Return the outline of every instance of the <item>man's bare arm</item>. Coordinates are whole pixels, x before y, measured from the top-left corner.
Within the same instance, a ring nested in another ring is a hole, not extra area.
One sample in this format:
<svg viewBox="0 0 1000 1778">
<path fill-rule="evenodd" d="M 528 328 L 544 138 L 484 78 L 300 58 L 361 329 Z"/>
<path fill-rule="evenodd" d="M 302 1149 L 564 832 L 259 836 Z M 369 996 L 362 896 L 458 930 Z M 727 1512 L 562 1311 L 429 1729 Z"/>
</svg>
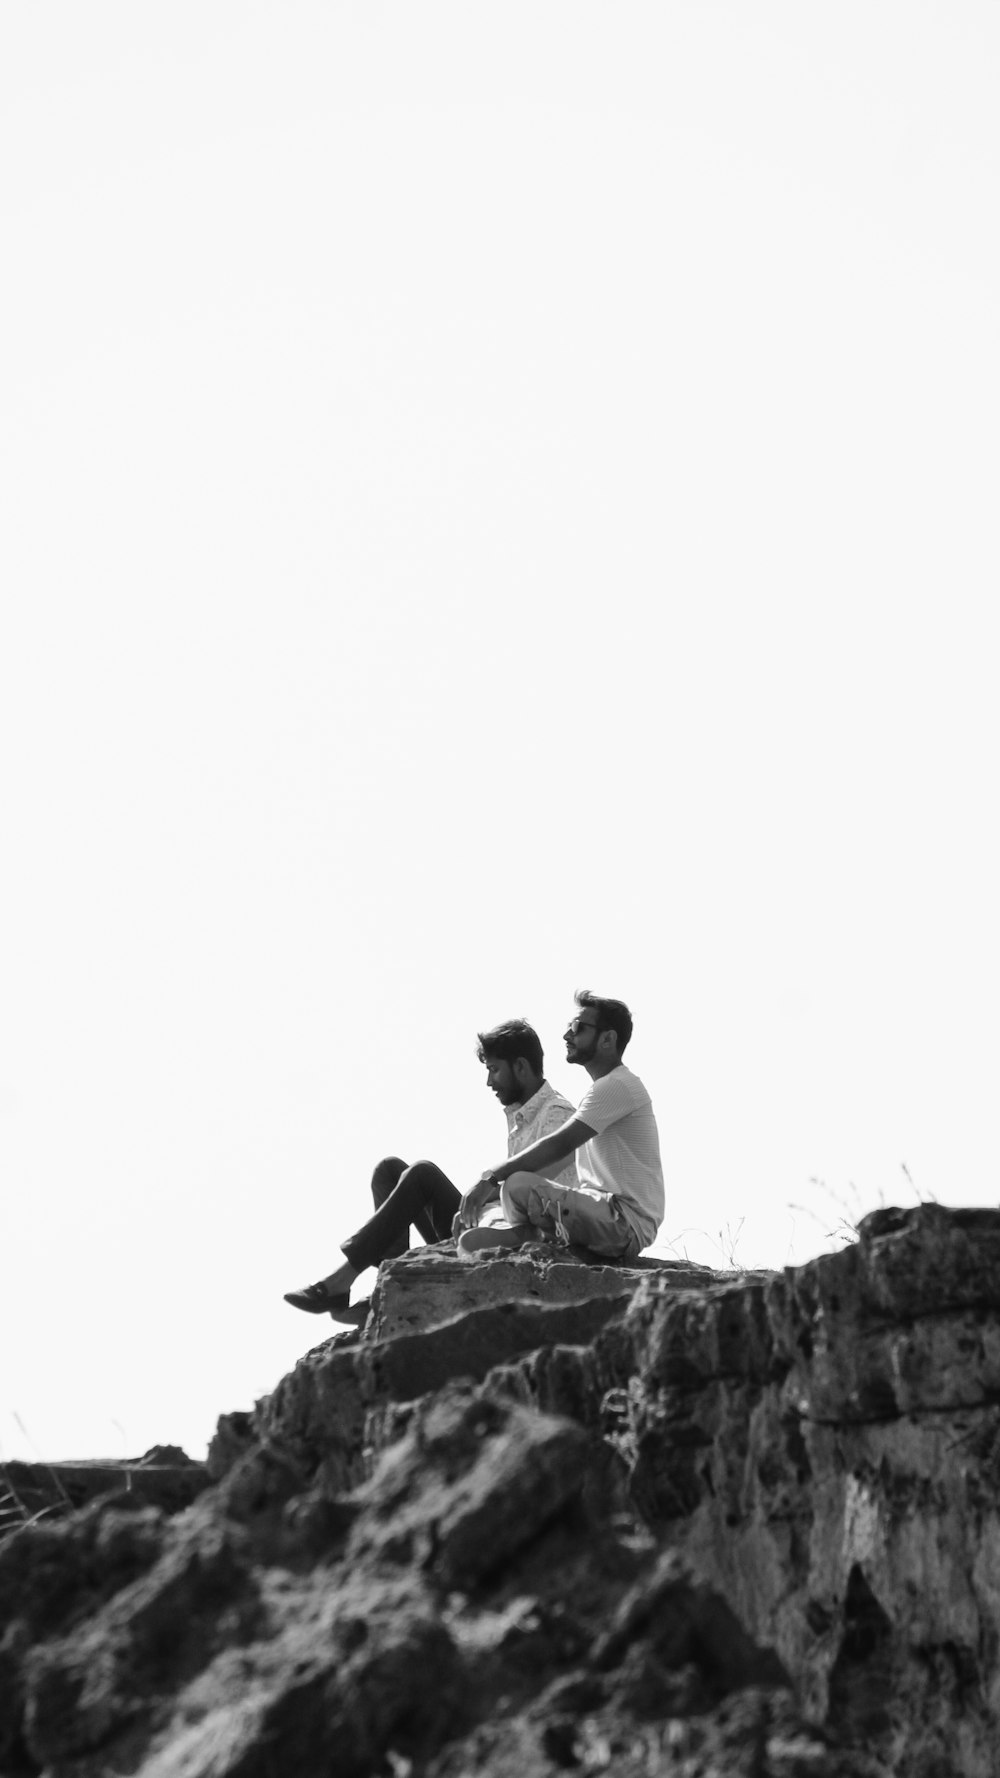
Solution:
<svg viewBox="0 0 1000 1778">
<path fill-rule="evenodd" d="M 502 1182 L 516 1172 L 525 1171 L 547 1174 L 561 1169 L 564 1162 L 585 1142 L 597 1133 L 578 1117 L 573 1117 L 559 1128 L 493 1168 L 463 1196 L 461 1208 L 456 1219 L 464 1227 L 476 1227 L 482 1208 L 496 1196 Z"/>
</svg>

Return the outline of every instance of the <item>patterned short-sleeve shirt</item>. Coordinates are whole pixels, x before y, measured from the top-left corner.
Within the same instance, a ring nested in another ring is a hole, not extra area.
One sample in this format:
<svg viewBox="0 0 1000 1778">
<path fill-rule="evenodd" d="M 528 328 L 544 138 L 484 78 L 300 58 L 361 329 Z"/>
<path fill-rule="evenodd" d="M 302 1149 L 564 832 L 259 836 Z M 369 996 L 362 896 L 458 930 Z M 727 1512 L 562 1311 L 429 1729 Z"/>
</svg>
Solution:
<svg viewBox="0 0 1000 1778">
<path fill-rule="evenodd" d="M 576 1115 L 576 1109 L 570 1101 L 552 1087 L 546 1080 L 541 1087 L 529 1100 L 520 1105 L 504 1107 L 508 1126 L 508 1157 L 512 1158 L 534 1143 L 555 1132 Z M 565 1186 L 577 1186 L 576 1156 L 570 1158 L 562 1170 L 552 1176 Z"/>
</svg>

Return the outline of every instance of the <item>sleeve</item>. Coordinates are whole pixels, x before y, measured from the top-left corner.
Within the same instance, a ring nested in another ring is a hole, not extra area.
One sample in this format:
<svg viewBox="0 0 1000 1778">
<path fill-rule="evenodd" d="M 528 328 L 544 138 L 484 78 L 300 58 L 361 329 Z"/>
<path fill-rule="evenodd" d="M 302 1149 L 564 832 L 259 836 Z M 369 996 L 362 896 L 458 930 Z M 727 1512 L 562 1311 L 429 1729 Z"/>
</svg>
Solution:
<svg viewBox="0 0 1000 1778">
<path fill-rule="evenodd" d="M 536 1140 L 551 1135 L 560 1129 L 572 1118 L 576 1115 L 576 1109 L 567 1101 L 553 1099 L 545 1108 L 540 1119 Z"/>
<path fill-rule="evenodd" d="M 593 1082 L 579 1105 L 577 1116 L 599 1134 L 634 1110 L 636 1102 L 629 1080 L 611 1074 Z"/>
</svg>

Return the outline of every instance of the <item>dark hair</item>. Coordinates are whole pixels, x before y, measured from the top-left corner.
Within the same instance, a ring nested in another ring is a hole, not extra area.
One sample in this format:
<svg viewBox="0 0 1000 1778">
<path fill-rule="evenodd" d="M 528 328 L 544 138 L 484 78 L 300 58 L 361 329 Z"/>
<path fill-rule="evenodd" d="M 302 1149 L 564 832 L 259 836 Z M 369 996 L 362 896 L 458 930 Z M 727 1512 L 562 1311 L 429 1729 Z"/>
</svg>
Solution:
<svg viewBox="0 0 1000 1778">
<path fill-rule="evenodd" d="M 587 989 L 576 991 L 574 998 L 578 1006 L 591 1008 L 597 1014 L 597 1030 L 612 1030 L 616 1035 L 618 1055 L 622 1054 L 632 1034 L 633 1026 L 631 1015 L 626 1005 L 620 1000 L 597 996 Z"/>
<path fill-rule="evenodd" d="M 513 1019 L 505 1022 L 485 1032 L 478 1034 L 478 1058 L 482 1063 L 488 1056 L 511 1063 L 522 1057 L 528 1062 L 534 1072 L 540 1076 L 543 1074 L 543 1051 L 540 1039 L 534 1029 L 524 1019 Z"/>
</svg>

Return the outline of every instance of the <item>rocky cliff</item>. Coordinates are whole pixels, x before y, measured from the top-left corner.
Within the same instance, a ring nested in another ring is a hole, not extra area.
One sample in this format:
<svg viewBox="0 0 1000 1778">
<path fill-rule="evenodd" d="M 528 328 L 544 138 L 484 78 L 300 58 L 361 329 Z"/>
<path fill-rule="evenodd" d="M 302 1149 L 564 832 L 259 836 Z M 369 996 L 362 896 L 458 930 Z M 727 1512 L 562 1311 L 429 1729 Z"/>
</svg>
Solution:
<svg viewBox="0 0 1000 1778">
<path fill-rule="evenodd" d="M 319 1344 L 253 1413 L 224 1415 L 209 1458 L 210 1487 L 176 1511 L 132 1488 L 21 1526 L 0 1543 L 0 1773 L 5 1778 L 314 1778 L 456 1778 L 475 1772 L 530 1778 L 570 1771 L 697 1778 L 876 1778 L 992 1778 L 1000 1769 L 1000 1213 L 921 1208 L 869 1216 L 855 1245 L 796 1270 L 751 1276 L 648 1263 L 628 1272 L 542 1251 L 461 1267 L 445 1246 L 383 1266 L 366 1328 Z"/>
</svg>

